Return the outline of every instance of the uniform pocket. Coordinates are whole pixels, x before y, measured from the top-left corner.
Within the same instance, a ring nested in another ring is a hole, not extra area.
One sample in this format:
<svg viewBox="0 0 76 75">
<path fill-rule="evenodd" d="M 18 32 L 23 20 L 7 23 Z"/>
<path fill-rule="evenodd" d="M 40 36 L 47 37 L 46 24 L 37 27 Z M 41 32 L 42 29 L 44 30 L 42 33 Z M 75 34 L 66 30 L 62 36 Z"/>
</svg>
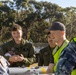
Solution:
<svg viewBox="0 0 76 75">
<path fill-rule="evenodd" d="M 23 54 L 24 57 L 28 57 L 28 50 L 24 51 L 22 51 L 21 54 Z"/>
</svg>

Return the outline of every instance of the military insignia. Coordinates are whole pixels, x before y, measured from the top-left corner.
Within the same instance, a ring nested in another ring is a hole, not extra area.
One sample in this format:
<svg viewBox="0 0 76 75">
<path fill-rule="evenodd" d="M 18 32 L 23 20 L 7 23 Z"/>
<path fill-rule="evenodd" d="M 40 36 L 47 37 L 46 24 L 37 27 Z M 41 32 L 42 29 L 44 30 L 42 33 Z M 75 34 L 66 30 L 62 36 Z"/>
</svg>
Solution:
<svg viewBox="0 0 76 75">
<path fill-rule="evenodd" d="M 15 49 L 16 48 L 12 47 L 11 50 L 14 51 Z"/>
</svg>

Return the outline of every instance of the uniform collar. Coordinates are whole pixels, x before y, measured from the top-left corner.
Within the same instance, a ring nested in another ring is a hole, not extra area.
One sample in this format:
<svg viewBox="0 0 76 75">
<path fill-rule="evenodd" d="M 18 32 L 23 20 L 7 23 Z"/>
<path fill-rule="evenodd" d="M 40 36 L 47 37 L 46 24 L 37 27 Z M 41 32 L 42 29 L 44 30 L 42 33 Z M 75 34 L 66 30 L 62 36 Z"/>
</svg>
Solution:
<svg viewBox="0 0 76 75">
<path fill-rule="evenodd" d="M 13 38 L 13 41 L 12 39 L 14 46 L 15 47 L 19 47 L 23 46 L 26 42 L 27 41 L 22 38 L 22 39 L 20 44 L 16 44 L 16 43 Z"/>
</svg>

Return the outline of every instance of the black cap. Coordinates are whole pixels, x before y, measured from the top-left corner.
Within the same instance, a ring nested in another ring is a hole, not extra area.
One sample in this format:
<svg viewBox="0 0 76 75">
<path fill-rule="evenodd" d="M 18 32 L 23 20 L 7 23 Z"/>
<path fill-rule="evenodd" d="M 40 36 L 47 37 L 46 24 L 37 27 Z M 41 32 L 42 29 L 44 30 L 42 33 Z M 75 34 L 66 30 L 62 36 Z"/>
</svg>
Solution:
<svg viewBox="0 0 76 75">
<path fill-rule="evenodd" d="M 65 31 L 66 29 L 65 30 L 65 25 L 63 23 L 59 22 L 54 22 L 56 23 L 53 23 L 51 27 L 50 26 L 49 30 L 56 30 Z"/>
</svg>

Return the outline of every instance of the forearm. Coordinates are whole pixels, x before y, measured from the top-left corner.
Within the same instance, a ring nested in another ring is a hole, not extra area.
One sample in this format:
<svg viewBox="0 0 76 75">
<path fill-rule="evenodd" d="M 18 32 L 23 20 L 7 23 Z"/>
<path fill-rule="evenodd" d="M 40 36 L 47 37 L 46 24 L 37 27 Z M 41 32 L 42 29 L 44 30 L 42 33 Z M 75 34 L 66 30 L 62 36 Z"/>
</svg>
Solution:
<svg viewBox="0 0 76 75">
<path fill-rule="evenodd" d="M 23 62 L 26 64 L 30 65 L 34 63 L 36 60 L 35 54 L 34 56 L 33 56 L 29 58 L 24 58 Z"/>
</svg>

